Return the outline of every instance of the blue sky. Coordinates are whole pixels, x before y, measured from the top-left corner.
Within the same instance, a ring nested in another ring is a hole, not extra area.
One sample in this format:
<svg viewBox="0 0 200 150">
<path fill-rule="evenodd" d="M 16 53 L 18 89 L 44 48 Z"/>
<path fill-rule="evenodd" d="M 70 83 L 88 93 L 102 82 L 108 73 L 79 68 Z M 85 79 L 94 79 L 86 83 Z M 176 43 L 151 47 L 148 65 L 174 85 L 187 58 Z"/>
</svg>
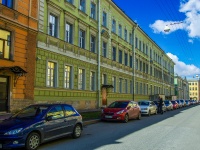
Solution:
<svg viewBox="0 0 200 150">
<path fill-rule="evenodd" d="M 113 0 L 117 6 L 121 8 L 125 13 L 128 16 L 140 26 L 146 34 L 150 36 L 152 40 L 154 40 L 167 54 L 175 63 L 175 72 L 180 76 L 190 78 L 198 74 L 200 77 L 200 0 L 137 0 L 139 1 L 133 0 Z M 171 30 L 168 32 L 164 32 L 164 29 L 167 24 Z"/>
</svg>

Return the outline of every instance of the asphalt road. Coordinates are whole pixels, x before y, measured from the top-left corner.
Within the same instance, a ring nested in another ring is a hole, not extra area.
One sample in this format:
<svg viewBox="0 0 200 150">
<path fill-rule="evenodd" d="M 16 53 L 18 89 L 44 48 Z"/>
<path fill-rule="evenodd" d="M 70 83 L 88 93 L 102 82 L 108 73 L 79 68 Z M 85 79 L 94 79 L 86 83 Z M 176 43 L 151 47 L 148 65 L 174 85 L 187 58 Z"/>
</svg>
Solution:
<svg viewBox="0 0 200 150">
<path fill-rule="evenodd" d="M 69 137 L 64 138 L 44 144 L 40 146 L 39 150 L 129 150 L 127 149 L 134 150 L 200 150 L 200 105 L 195 105 L 197 106 L 188 107 L 172 111 L 168 111 L 162 115 L 153 115 L 149 117 L 145 116 L 140 120 L 132 120 L 127 123 L 115 122 L 101 122 L 84 127 L 82 135 L 79 139 L 73 139 Z"/>
</svg>

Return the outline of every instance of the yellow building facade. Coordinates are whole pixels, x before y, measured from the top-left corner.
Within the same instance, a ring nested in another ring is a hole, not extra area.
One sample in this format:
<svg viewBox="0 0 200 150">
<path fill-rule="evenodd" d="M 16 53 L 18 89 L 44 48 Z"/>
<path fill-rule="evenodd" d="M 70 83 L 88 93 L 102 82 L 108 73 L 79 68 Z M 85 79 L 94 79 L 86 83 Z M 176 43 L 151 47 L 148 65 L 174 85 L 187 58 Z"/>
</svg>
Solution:
<svg viewBox="0 0 200 150">
<path fill-rule="evenodd" d="M 200 89 L 200 81 L 198 80 L 190 80 L 188 81 L 189 83 L 189 93 L 190 99 L 196 100 L 200 100 L 200 91 L 199 93 Z"/>
<path fill-rule="evenodd" d="M 107 105 L 113 101 L 118 100 L 133 100 L 137 101 L 143 99 L 149 99 L 149 95 L 160 94 L 168 96 L 174 95 L 174 63 L 156 43 L 131 19 L 114 3 L 110 0 L 68 0 L 64 1 L 52 0 L 40 0 L 39 15 L 39 30 L 37 48 L 36 77 L 35 84 L 35 102 L 39 103 L 46 102 L 56 102 L 69 103 L 78 109 L 92 109 L 101 107 L 103 105 Z"/>
</svg>

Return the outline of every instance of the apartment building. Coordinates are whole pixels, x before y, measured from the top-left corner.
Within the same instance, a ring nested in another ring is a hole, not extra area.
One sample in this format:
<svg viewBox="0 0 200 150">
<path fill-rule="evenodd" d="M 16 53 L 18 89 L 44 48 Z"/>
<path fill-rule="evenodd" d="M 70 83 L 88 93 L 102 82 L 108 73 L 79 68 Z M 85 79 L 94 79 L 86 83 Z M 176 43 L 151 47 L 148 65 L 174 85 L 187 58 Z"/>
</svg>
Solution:
<svg viewBox="0 0 200 150">
<path fill-rule="evenodd" d="M 189 88 L 190 84 L 189 80 L 186 79 L 186 77 L 182 78 L 181 76 L 175 75 L 174 79 L 175 91 L 175 95 L 177 99 L 181 99 L 188 100 L 190 96 L 189 95 Z"/>
<path fill-rule="evenodd" d="M 199 78 L 195 79 L 190 79 L 188 80 L 189 84 L 189 98 L 193 100 L 200 100 L 200 82 Z"/>
<path fill-rule="evenodd" d="M 156 43 L 132 20 L 111 0 L 68 0 L 64 1 L 56 0 L 39 0 L 39 30 L 37 39 L 36 70 L 34 94 L 34 99 L 36 103 L 52 102 L 67 103 L 71 104 L 78 109 L 90 109 L 97 108 L 110 103 L 115 100 L 133 100 L 137 101 L 141 99 L 149 99 L 149 95 L 157 94 L 174 95 L 174 63 Z"/>
<path fill-rule="evenodd" d="M 0 0 L 0 112 L 9 112 L 14 110 L 18 110 L 26 105 L 33 103 L 34 97 L 34 90 L 35 68 L 36 43 L 37 31 L 37 26 L 38 22 L 37 18 L 38 14 L 38 4 L 37 0 Z"/>
</svg>

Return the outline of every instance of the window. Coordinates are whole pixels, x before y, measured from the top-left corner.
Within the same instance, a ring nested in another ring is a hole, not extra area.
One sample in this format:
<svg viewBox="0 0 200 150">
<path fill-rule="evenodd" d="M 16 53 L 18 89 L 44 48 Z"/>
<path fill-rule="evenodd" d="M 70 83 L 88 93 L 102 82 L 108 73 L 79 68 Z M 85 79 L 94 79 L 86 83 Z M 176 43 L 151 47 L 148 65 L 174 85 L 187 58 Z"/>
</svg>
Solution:
<svg viewBox="0 0 200 150">
<path fill-rule="evenodd" d="M 133 62 L 132 56 L 129 56 L 129 63 L 130 61 L 129 65 L 131 69 L 133 67 L 133 63 L 132 60 Z"/>
<path fill-rule="evenodd" d="M 125 29 L 124 32 L 124 38 L 126 42 L 127 40 L 127 29 Z"/>
<path fill-rule="evenodd" d="M 67 2 L 71 3 L 72 4 L 73 4 L 73 0 L 67 0 Z"/>
<path fill-rule="evenodd" d="M 136 62 L 135 67 L 135 69 L 138 70 L 138 64 L 139 66 L 138 61 L 138 60 L 137 58 L 135 64 Z"/>
<path fill-rule="evenodd" d="M 11 32 L 4 30 L 0 29 L 0 59 L 11 59 Z"/>
<path fill-rule="evenodd" d="M 79 47 L 83 48 L 84 50 L 85 46 L 85 31 L 81 30 L 79 32 Z"/>
<path fill-rule="evenodd" d="M 90 89 L 91 91 L 95 91 L 95 72 L 91 71 L 90 74 Z"/>
<path fill-rule="evenodd" d="M 123 38 L 122 37 L 122 27 L 119 23 L 119 29 L 118 31 L 119 37 Z"/>
<path fill-rule="evenodd" d="M 92 1 L 91 3 L 91 12 L 90 17 L 94 19 L 96 19 L 96 3 L 95 5 Z"/>
<path fill-rule="evenodd" d="M 106 74 L 102 74 L 102 84 L 107 84 L 107 75 Z"/>
<path fill-rule="evenodd" d="M 128 54 L 126 53 L 124 53 L 124 65 L 127 66 L 128 66 Z"/>
<path fill-rule="evenodd" d="M 71 116 L 76 114 L 75 110 L 70 106 L 65 105 L 64 108 L 65 112 L 65 116 Z"/>
<path fill-rule="evenodd" d="M 131 79 L 130 82 L 130 94 L 133 94 L 133 83 Z"/>
<path fill-rule="evenodd" d="M 112 50 L 112 60 L 115 61 L 116 61 L 116 47 L 113 47 Z"/>
<path fill-rule="evenodd" d="M 80 69 L 79 67 L 78 74 L 78 89 L 80 90 L 84 90 L 85 88 L 85 70 L 84 69 Z"/>
<path fill-rule="evenodd" d="M 119 63 L 123 64 L 122 63 L 122 50 L 119 50 Z"/>
<path fill-rule="evenodd" d="M 104 57 L 108 56 L 107 55 L 107 43 L 105 42 L 103 42 L 103 48 L 102 52 Z"/>
<path fill-rule="evenodd" d="M 135 41 L 135 48 L 138 48 L 138 38 L 136 36 Z"/>
<path fill-rule="evenodd" d="M 86 5 L 85 4 L 85 0 L 80 0 L 80 5 L 79 9 L 84 12 L 87 11 L 85 9 Z"/>
<path fill-rule="evenodd" d="M 91 38 L 90 43 L 91 41 L 90 45 L 91 47 L 90 48 L 91 52 L 95 53 L 96 45 L 96 38 L 92 35 L 91 34 Z"/>
<path fill-rule="evenodd" d="M 119 93 L 122 93 L 122 78 L 119 78 Z"/>
<path fill-rule="evenodd" d="M 50 110 L 47 114 L 47 117 L 51 116 L 53 120 L 63 118 L 64 117 L 64 113 L 62 107 L 60 106 L 56 106 Z"/>
<path fill-rule="evenodd" d="M 132 44 L 132 34 L 130 32 L 129 37 L 129 43 Z"/>
<path fill-rule="evenodd" d="M 2 0 L 2 4 L 10 8 L 13 8 L 13 0 Z"/>
<path fill-rule="evenodd" d="M 125 87 L 125 91 L 123 92 L 128 93 L 128 83 L 126 78 L 124 82 Z"/>
<path fill-rule="evenodd" d="M 116 92 L 116 77 L 113 76 L 112 79 L 113 88 L 113 92 Z"/>
<path fill-rule="evenodd" d="M 103 12 L 103 26 L 107 27 L 107 13 L 105 12 Z"/>
<path fill-rule="evenodd" d="M 55 15 L 51 14 L 50 13 L 49 20 L 49 35 L 56 37 L 58 36 L 57 25 L 58 27 L 58 19 Z"/>
<path fill-rule="evenodd" d="M 112 23 L 112 32 L 116 33 L 116 22 L 113 18 Z"/>
<path fill-rule="evenodd" d="M 51 87 L 55 87 L 56 85 L 56 63 L 52 62 L 48 62 L 47 77 L 47 86 Z"/>
<path fill-rule="evenodd" d="M 66 42 L 73 44 L 73 28 L 72 24 L 66 23 Z"/>
<path fill-rule="evenodd" d="M 72 88 L 72 67 L 67 65 L 65 66 L 64 75 L 64 87 L 67 88 Z"/>
</svg>

